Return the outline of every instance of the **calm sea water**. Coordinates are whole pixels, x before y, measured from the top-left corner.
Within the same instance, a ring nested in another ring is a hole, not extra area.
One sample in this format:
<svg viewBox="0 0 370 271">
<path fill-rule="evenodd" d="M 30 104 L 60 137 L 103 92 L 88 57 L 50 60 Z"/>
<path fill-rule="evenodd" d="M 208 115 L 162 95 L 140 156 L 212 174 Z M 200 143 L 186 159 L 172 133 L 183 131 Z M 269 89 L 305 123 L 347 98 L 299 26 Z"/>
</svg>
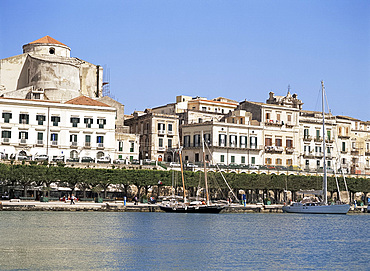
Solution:
<svg viewBox="0 0 370 271">
<path fill-rule="evenodd" d="M 209 269 L 218 270 L 370 270 L 370 232 L 369 228 L 370 214 L 355 215 L 310 215 L 288 214 L 179 214 L 157 213 L 113 213 L 91 212 L 0 212 L 0 270 L 90 270 L 205 270 Z"/>
</svg>

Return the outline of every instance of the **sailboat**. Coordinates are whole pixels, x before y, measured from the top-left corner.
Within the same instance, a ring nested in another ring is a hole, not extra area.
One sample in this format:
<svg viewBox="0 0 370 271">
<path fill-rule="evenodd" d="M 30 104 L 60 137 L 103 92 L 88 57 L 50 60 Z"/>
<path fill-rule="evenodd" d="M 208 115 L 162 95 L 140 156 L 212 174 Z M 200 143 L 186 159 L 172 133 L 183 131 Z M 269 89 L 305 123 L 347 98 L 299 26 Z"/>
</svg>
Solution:
<svg viewBox="0 0 370 271">
<path fill-rule="evenodd" d="M 290 205 L 284 206 L 282 208 L 283 212 L 292 213 L 297 213 L 320 214 L 346 214 L 350 208 L 350 204 L 340 204 L 332 205 L 328 204 L 327 197 L 327 178 L 326 157 L 325 134 L 325 115 L 324 94 L 325 90 L 323 81 L 321 81 L 322 89 L 322 106 L 323 128 L 323 167 L 324 171 L 323 180 L 323 202 L 309 202 L 305 203 L 299 202 L 294 202 Z"/>
<path fill-rule="evenodd" d="M 183 170 L 183 166 L 181 152 L 181 147 L 179 153 L 181 170 L 183 189 L 183 202 L 174 201 L 160 205 L 160 209 L 166 212 L 179 213 L 220 213 L 227 205 L 213 204 L 211 203 L 209 197 L 207 177 L 207 171 L 205 157 L 205 150 L 204 146 L 205 144 L 203 134 L 202 135 L 203 153 L 204 171 L 205 181 L 205 185 L 206 201 L 187 202 L 185 191 L 185 184 Z"/>
</svg>

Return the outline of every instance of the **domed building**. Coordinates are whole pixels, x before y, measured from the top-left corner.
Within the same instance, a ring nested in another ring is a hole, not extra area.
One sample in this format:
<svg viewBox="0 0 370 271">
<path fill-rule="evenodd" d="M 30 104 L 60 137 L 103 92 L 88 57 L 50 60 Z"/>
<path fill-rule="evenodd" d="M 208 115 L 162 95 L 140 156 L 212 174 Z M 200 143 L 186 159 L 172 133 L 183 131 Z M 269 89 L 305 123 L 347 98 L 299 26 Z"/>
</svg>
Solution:
<svg viewBox="0 0 370 271">
<path fill-rule="evenodd" d="M 70 56 L 71 48 L 49 36 L 46 36 L 42 38 L 29 43 L 23 46 L 23 54 L 3 59 L 0 60 L 0 97 L 28 99 L 37 99 L 64 102 L 82 95 L 92 98 L 102 98 L 103 74 L 103 69 L 100 65 L 95 65 L 75 57 Z"/>
</svg>

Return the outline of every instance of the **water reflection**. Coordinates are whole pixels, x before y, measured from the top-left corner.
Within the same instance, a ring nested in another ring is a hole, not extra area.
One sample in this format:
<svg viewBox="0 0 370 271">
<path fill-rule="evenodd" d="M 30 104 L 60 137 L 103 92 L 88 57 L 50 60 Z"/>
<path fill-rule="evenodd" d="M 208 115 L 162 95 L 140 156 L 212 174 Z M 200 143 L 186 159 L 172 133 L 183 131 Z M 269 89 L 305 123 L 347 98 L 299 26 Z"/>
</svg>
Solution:
<svg viewBox="0 0 370 271">
<path fill-rule="evenodd" d="M 370 240 L 368 231 L 361 227 L 368 222 L 369 215 L 348 215 L 344 216 L 326 215 L 260 214 L 179 214 L 157 213 L 111 213 L 89 212 L 0 212 L 1 243 L 0 252 L 0 269 L 53 270 L 59 269 L 78 270 L 98 269 L 121 270 L 199 270 L 212 269 L 233 270 L 237 269 L 282 270 L 290 269 L 321 270 L 347 270 L 351 268 L 359 270 L 368 270 L 369 251 L 364 249 Z"/>
</svg>

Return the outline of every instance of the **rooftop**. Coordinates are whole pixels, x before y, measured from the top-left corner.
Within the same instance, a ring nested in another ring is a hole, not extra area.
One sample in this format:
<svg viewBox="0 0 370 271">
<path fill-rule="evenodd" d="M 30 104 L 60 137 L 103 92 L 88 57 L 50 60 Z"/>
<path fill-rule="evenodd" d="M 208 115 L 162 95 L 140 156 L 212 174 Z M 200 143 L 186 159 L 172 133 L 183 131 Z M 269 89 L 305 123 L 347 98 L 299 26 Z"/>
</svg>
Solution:
<svg viewBox="0 0 370 271">
<path fill-rule="evenodd" d="M 57 44 L 65 46 L 68 46 L 64 44 L 47 35 L 48 36 L 45 36 L 37 40 L 31 42 L 28 44 Z"/>
<path fill-rule="evenodd" d="M 64 103 L 67 104 L 83 105 L 94 106 L 101 106 L 110 107 L 110 106 L 106 104 L 88 97 L 86 96 L 80 95 L 82 96 L 77 97 L 66 102 Z"/>
</svg>

